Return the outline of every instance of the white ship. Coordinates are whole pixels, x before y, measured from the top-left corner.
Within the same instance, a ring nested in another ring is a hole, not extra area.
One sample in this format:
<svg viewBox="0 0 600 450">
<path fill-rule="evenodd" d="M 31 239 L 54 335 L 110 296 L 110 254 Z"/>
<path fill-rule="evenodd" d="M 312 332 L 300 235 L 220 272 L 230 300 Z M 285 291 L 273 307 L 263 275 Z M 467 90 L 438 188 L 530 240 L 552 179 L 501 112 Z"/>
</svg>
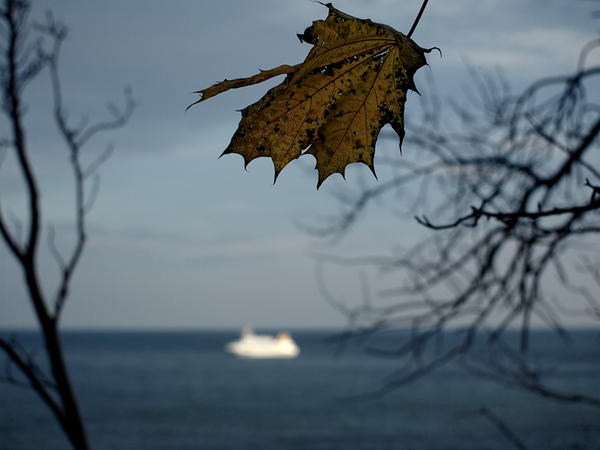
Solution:
<svg viewBox="0 0 600 450">
<path fill-rule="evenodd" d="M 225 347 L 226 350 L 234 355 L 246 358 L 292 358 L 297 357 L 300 351 L 297 345 L 291 337 L 289 333 L 281 332 L 275 336 L 254 334 L 253 330 L 249 327 L 244 327 L 239 340 L 228 343 Z"/>
</svg>

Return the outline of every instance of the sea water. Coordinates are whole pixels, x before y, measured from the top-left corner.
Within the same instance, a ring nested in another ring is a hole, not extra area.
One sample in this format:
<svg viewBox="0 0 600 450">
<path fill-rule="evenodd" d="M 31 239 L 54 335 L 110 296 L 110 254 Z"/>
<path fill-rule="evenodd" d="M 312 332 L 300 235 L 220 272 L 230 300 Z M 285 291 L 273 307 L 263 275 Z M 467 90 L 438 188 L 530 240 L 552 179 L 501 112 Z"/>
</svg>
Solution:
<svg viewBox="0 0 600 450">
<path fill-rule="evenodd" d="M 340 352 L 340 346 L 330 331 L 298 331 L 292 334 L 302 350 L 298 358 L 286 360 L 253 360 L 237 358 L 224 352 L 224 344 L 238 337 L 235 331 L 191 332 L 67 332 L 63 334 L 64 348 L 92 447 L 99 450 L 238 449 L 498 449 L 513 448 L 513 444 L 490 420 L 473 412 L 485 407 L 501 420 L 530 449 L 600 449 L 600 408 L 577 404 L 564 404 L 470 375 L 456 365 L 443 368 L 399 389 L 380 395 L 368 395 L 382 386 L 399 367 L 399 360 L 366 354 L 359 344 L 349 342 Z M 0 383 L 0 450 L 41 450 L 68 449 L 69 445 L 51 413 L 29 389 Z M 600 331 L 574 331 L 570 342 L 564 343 L 549 332 L 537 332 L 532 336 L 546 367 L 554 370 L 551 374 L 553 385 L 600 397 Z M 35 333 L 1 333 L 15 337 L 26 347 L 44 353 Z M 391 344 L 398 336 L 379 338 Z"/>
</svg>

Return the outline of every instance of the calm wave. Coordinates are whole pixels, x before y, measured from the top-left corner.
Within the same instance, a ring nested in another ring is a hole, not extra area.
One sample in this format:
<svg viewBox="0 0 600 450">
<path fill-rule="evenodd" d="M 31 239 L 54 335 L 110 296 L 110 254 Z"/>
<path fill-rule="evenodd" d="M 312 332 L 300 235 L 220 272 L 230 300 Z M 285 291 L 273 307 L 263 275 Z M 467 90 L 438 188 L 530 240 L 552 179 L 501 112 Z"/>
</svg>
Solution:
<svg viewBox="0 0 600 450">
<path fill-rule="evenodd" d="M 445 368 L 403 388 L 382 396 L 362 396 L 381 385 L 399 365 L 394 359 L 368 355 L 355 346 L 349 346 L 342 351 L 328 340 L 329 332 L 299 332 L 292 334 L 301 349 L 299 358 L 288 360 L 248 360 L 235 358 L 224 351 L 223 345 L 237 337 L 237 332 L 70 332 L 64 333 L 64 343 L 74 384 L 79 397 L 93 448 L 133 450 L 166 449 L 345 449 L 512 449 L 511 443 L 488 420 L 468 412 L 487 406 L 531 449 L 600 448 L 600 409 L 581 405 L 564 405 L 488 381 L 467 376 L 458 366 Z M 0 450 L 49 450 L 69 448 L 54 419 L 34 394 L 24 389 L 0 383 Z M 600 333 L 596 331 L 576 331 L 570 343 L 564 343 L 547 333 L 534 335 L 534 342 L 541 342 L 536 350 L 548 368 L 555 366 L 552 382 L 600 396 Z M 29 348 L 41 347 L 34 333 L 12 333 Z M 397 336 L 380 337 L 380 343 L 392 345 Z"/>
</svg>

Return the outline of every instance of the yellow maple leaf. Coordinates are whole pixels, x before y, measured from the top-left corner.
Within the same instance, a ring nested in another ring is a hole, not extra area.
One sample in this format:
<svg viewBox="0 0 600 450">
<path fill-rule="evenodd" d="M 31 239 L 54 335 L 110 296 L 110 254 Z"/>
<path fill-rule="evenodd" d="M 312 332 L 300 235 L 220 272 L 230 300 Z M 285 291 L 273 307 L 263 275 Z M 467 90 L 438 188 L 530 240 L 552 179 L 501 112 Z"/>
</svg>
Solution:
<svg viewBox="0 0 600 450">
<path fill-rule="evenodd" d="M 263 156 L 272 158 L 275 170 L 275 181 L 281 171 L 289 162 L 303 154 L 314 155 L 319 176 L 317 188 L 331 174 L 340 173 L 343 177 L 346 165 L 356 162 L 365 163 L 375 175 L 373 160 L 377 137 L 382 127 L 389 123 L 399 136 L 401 145 L 404 134 L 403 115 L 408 88 L 417 91 L 413 81 L 413 74 L 426 63 L 425 54 L 433 49 L 423 49 L 409 38 L 388 26 L 353 17 L 338 10 L 328 3 L 329 14 L 325 20 L 317 20 L 298 37 L 313 46 L 303 63 L 293 66 L 283 65 L 250 77 L 223 81 L 198 92 L 202 97 L 191 106 L 230 89 L 256 84 L 278 75 L 288 75 L 281 84 L 271 89 L 257 102 L 243 109 L 239 126 L 223 154 L 237 153 L 243 156 L 246 165 L 255 158 Z"/>
</svg>

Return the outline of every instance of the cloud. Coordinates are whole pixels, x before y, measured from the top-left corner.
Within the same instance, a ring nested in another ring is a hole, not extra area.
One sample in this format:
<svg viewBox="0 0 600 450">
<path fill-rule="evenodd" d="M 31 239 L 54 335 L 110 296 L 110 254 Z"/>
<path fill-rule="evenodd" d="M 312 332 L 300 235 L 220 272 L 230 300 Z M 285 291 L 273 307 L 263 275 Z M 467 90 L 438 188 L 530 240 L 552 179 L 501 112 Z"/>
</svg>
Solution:
<svg viewBox="0 0 600 450">
<path fill-rule="evenodd" d="M 539 28 L 528 30 L 520 31 L 506 35 L 505 42 L 507 46 L 515 51 L 527 54 L 534 58 L 537 57 L 545 61 L 552 60 L 553 64 L 568 63 L 573 63 L 577 58 L 582 47 L 590 40 L 590 36 L 577 30 L 556 28 Z"/>
<path fill-rule="evenodd" d="M 581 49 L 590 39 L 588 35 L 577 30 L 561 28 L 535 28 L 504 34 L 502 39 L 491 42 L 484 40 L 477 47 L 460 49 L 459 55 L 470 64 L 478 66 L 499 66 L 506 70 L 509 75 L 527 74 L 529 78 L 561 73 L 565 73 L 575 70 L 578 57 Z"/>
<path fill-rule="evenodd" d="M 186 112 L 185 107 L 197 98 L 191 93 L 226 77 L 234 78 L 282 64 L 301 62 L 311 46 L 300 43 L 294 34 L 327 15 L 326 7 L 309 1 L 278 2 L 274 0 L 201 2 L 190 0 L 172 3 L 157 0 L 88 2 L 62 2 L 38 0 L 31 18 L 40 18 L 49 8 L 72 29 L 61 60 L 66 105 L 74 122 L 85 112 L 92 118 L 105 118 L 105 100 L 119 101 L 122 86 L 130 83 L 140 104 L 129 124 L 123 129 L 92 142 L 85 152 L 101 151 L 107 141 L 116 140 L 116 152 L 101 169 L 102 189 L 89 219 L 90 242 L 74 281 L 74 295 L 67 312 L 70 324 L 160 324 L 169 319 L 171 324 L 214 325 L 234 323 L 229 313 L 245 300 L 268 312 L 275 307 L 298 308 L 278 314 L 297 321 L 332 320 L 315 291 L 312 261 L 306 255 L 310 239 L 293 227 L 292 218 L 300 216 L 308 222 L 336 212 L 339 206 L 326 193 L 356 187 L 359 175 L 364 173 L 368 183 L 377 183 L 363 166 L 350 171 L 346 183 L 339 176 L 315 192 L 311 157 L 290 164 L 274 188 L 272 161 L 262 159 L 252 163 L 245 172 L 239 155 L 217 159 L 240 121 L 239 109 L 255 101 L 280 79 L 228 93 Z M 454 2 L 430 2 L 414 37 L 421 46 L 441 46 L 445 56 L 430 55 L 431 72 L 440 82 L 440 92 L 453 92 L 452 85 L 468 80 L 461 57 L 477 65 L 506 67 L 508 77 L 535 79 L 538 75 L 572 68 L 580 48 L 597 24 L 582 20 L 585 9 L 577 10 L 563 0 L 503 1 L 458 0 Z M 43 188 L 44 222 L 59 227 L 72 218 L 72 188 L 67 155 L 53 125 L 47 78 L 29 86 L 27 122 L 36 170 Z M 335 7 L 350 14 L 388 24 L 406 34 L 423 0 L 336 0 Z M 371 252 L 407 237 L 407 231 L 400 232 L 393 211 L 373 211 L 361 223 L 367 231 L 348 240 L 347 250 L 356 254 Z M 7 214 L 23 203 L 14 163 L 7 159 L 0 171 L 0 189 Z M 5 271 L 0 284 L 9 295 L 21 286 L 21 277 Z M 44 271 L 56 270 L 51 260 L 42 263 Z M 0 311 L 0 323 L 11 323 L 4 309 Z M 389 147 L 397 153 L 397 137 Z M 29 317 L 26 307 L 18 317 Z"/>
</svg>

